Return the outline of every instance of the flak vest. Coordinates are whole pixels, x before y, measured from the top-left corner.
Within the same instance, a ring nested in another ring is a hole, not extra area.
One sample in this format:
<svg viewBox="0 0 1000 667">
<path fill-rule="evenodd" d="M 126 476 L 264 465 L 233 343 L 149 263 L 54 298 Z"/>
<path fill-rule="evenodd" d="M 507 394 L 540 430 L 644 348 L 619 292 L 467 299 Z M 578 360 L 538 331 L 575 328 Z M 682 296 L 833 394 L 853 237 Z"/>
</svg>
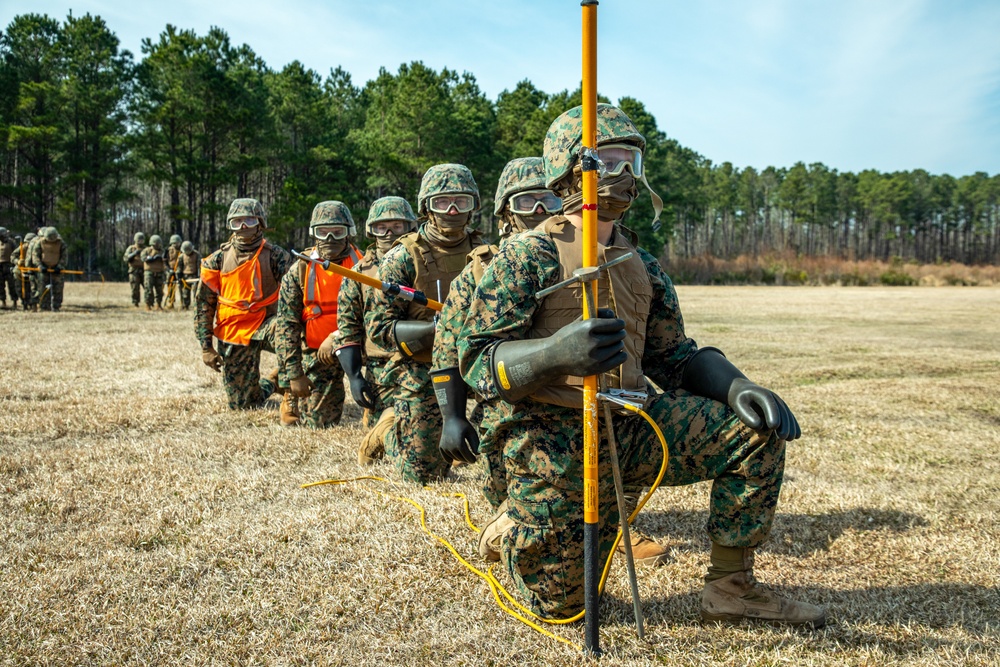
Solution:
<svg viewBox="0 0 1000 667">
<path fill-rule="evenodd" d="M 474 284 L 478 286 L 489 264 L 499 251 L 498 245 L 484 244 L 472 250 L 468 255 L 468 259 L 467 263 L 472 265 L 471 269 L 473 276 Z"/>
<path fill-rule="evenodd" d="M 144 270 L 156 273 L 164 272 L 167 268 L 167 264 L 162 252 L 163 251 L 155 251 L 146 255 L 143 261 Z M 148 259 L 156 255 L 158 259 Z"/>
<path fill-rule="evenodd" d="M 305 324 L 305 341 L 308 348 L 316 351 L 329 335 L 337 331 L 337 308 L 340 289 L 344 278 L 339 274 L 324 269 L 315 263 L 299 261 L 304 267 L 299 271 L 303 289 L 303 302 L 302 319 Z M 337 263 L 344 268 L 352 269 L 361 258 L 357 247 L 351 246 L 348 255 Z M 313 256 L 314 248 L 308 248 L 303 252 L 308 256 Z"/>
<path fill-rule="evenodd" d="M 6 241 L 0 242 L 0 264 L 5 263 L 10 263 L 15 248 L 13 243 L 10 240 Z"/>
<path fill-rule="evenodd" d="M 57 266 L 61 257 L 62 240 L 50 241 L 46 239 L 40 242 L 41 248 L 41 261 L 43 266 L 50 268 Z"/>
<path fill-rule="evenodd" d="M 646 391 L 647 384 L 642 368 L 646 326 L 653 292 L 648 274 L 635 246 L 620 229 L 616 229 L 611 246 L 598 245 L 597 265 L 603 264 L 631 252 L 632 258 L 601 273 L 598 285 L 597 306 L 613 308 L 617 317 L 625 321 L 626 333 L 624 344 L 628 357 L 624 364 L 606 374 L 609 388 L 619 388 L 635 391 Z M 578 283 L 557 291 L 544 298 L 535 314 L 528 334 L 528 338 L 546 338 L 582 315 L 583 287 Z M 556 216 L 542 223 L 541 228 L 555 243 L 560 263 L 560 281 L 573 277 L 575 270 L 582 267 L 582 232 L 563 216 Z M 531 398 L 540 402 L 572 408 L 583 408 L 583 378 L 578 376 L 563 376 L 535 393 Z"/>
<path fill-rule="evenodd" d="M 179 257 L 176 270 L 184 277 L 193 277 L 198 275 L 199 269 L 200 258 L 197 252 L 183 253 Z"/>
<path fill-rule="evenodd" d="M 393 356 L 393 352 L 380 347 L 373 342 L 366 332 L 365 337 L 365 352 L 368 357 L 374 359 L 387 359 Z M 374 257 L 365 256 L 356 268 L 359 273 L 373 278 L 378 279 L 378 269 L 379 265 L 378 260 Z M 366 285 L 361 285 L 362 299 L 362 304 L 365 304 L 365 290 L 375 289 Z M 361 315 L 363 319 L 363 311 Z"/>
<path fill-rule="evenodd" d="M 232 245 L 223 246 L 221 270 L 213 270 L 202 264 L 201 281 L 218 294 L 218 303 L 215 316 L 214 336 L 222 342 L 239 345 L 248 345 L 253 335 L 265 320 L 277 312 L 278 285 L 271 269 L 269 242 L 263 241 L 251 259 L 237 265 L 238 250 Z"/>
<path fill-rule="evenodd" d="M 470 233 L 463 242 L 452 248 L 440 248 L 433 246 L 417 232 L 412 232 L 397 239 L 396 243 L 403 245 L 414 260 L 415 274 L 413 288 L 422 291 L 428 298 L 444 302 L 451 284 L 466 265 L 468 255 L 474 247 L 481 245 L 481 237 L 476 233 Z M 429 308 L 410 301 L 408 305 L 407 320 L 432 321 L 436 312 Z M 428 349 L 412 357 L 415 361 L 427 363 L 432 362 L 432 350 Z M 395 358 L 402 359 L 402 353 L 396 353 Z M 438 291 L 438 283 L 440 279 L 440 295 Z"/>
</svg>

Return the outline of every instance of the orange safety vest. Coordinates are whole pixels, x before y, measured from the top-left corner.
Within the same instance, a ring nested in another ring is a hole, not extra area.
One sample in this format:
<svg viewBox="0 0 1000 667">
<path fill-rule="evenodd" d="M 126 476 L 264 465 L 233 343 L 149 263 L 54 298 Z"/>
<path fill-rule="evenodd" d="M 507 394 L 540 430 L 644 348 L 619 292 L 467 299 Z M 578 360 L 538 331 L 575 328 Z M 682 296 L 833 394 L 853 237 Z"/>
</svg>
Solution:
<svg viewBox="0 0 1000 667">
<path fill-rule="evenodd" d="M 302 320 L 305 324 L 305 333 L 306 345 L 311 349 L 318 349 L 327 337 L 338 329 L 337 320 L 337 308 L 339 293 L 343 278 L 340 274 L 323 270 L 321 266 L 308 261 L 305 266 Z M 359 251 L 351 245 L 349 255 L 337 264 L 349 269 L 353 268 L 360 259 Z"/>
<path fill-rule="evenodd" d="M 228 272 L 224 272 L 208 269 L 202 266 L 201 276 L 204 283 L 218 293 L 218 304 L 215 318 L 214 335 L 225 344 L 248 345 L 253 335 L 267 317 L 266 308 L 276 302 L 279 296 L 278 288 L 268 295 L 263 295 L 261 270 L 259 256 L 267 243 L 263 241 L 257 251 L 251 259 Z"/>
</svg>

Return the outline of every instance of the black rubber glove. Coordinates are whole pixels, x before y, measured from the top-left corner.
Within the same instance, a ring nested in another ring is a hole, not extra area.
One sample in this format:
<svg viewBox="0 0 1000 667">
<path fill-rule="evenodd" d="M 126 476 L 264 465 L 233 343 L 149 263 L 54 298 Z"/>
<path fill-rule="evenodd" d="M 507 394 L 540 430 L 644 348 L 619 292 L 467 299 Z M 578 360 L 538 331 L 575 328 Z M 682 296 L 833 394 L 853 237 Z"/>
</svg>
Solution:
<svg viewBox="0 0 1000 667">
<path fill-rule="evenodd" d="M 775 393 L 752 382 L 715 348 L 701 348 L 688 363 L 683 373 L 682 388 L 698 395 L 707 397 L 726 404 L 735 412 L 742 422 L 756 431 L 775 430 L 779 438 L 789 441 L 801 437 L 801 430 L 795 416 L 780 397 Z"/>
<path fill-rule="evenodd" d="M 442 454 L 446 459 L 468 463 L 475 463 L 478 451 L 479 437 L 475 427 L 466 419 L 467 387 L 456 366 L 445 369 L 433 371 L 431 375 L 436 398 L 442 414 L 443 424 L 439 445 Z"/>
<path fill-rule="evenodd" d="M 565 375 L 584 376 L 601 374 L 619 366 L 627 360 L 623 341 L 626 336 L 624 321 L 616 318 L 610 309 L 598 309 L 597 318 L 576 321 L 563 327 L 549 338 L 502 342 L 494 349 L 492 359 L 494 378 L 499 394 L 508 402 L 512 403 L 533 393 L 553 380 Z"/>
<path fill-rule="evenodd" d="M 371 410 L 375 409 L 377 403 L 376 392 L 369 382 L 362 375 L 363 364 L 361 347 L 357 344 L 337 349 L 335 354 L 348 379 L 352 397 L 359 406 Z"/>
<path fill-rule="evenodd" d="M 55 274 L 57 275 L 61 273 L 61 269 L 57 267 L 52 267 L 54 268 L 49 269 L 50 273 Z"/>
<path fill-rule="evenodd" d="M 393 333 L 398 349 L 407 357 L 413 357 L 422 351 L 432 349 L 434 340 L 435 322 L 415 320 L 400 320 L 395 323 Z"/>
</svg>

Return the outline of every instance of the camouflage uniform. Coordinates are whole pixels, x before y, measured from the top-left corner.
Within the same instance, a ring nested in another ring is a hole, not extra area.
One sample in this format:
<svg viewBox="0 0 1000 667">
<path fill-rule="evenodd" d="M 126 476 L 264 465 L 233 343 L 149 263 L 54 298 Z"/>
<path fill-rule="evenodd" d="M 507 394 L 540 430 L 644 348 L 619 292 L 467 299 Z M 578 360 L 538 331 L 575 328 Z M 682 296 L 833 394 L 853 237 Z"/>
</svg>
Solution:
<svg viewBox="0 0 1000 667">
<path fill-rule="evenodd" d="M 189 309 L 191 302 L 192 291 L 198 280 L 201 259 L 201 255 L 194 248 L 190 241 L 185 241 L 182 245 L 176 264 L 174 279 L 179 286 L 183 310 Z"/>
<path fill-rule="evenodd" d="M 17 247 L 9 234 L 7 229 L 0 227 L 0 301 L 4 301 L 6 307 L 7 293 L 9 291 L 13 307 L 16 308 L 19 290 L 14 279 L 13 270 L 13 261 Z"/>
<path fill-rule="evenodd" d="M 34 291 L 35 282 L 32 273 L 23 269 L 31 266 L 31 250 L 36 234 L 28 232 L 15 252 L 15 267 L 13 271 L 15 282 L 21 299 L 23 310 L 33 309 L 37 302 Z"/>
<path fill-rule="evenodd" d="M 181 248 L 183 241 L 179 235 L 174 234 L 170 238 L 167 250 L 166 289 L 167 307 L 173 309 L 180 278 L 178 274 L 179 262 L 182 253 Z"/>
<path fill-rule="evenodd" d="M 162 308 L 167 267 L 167 261 L 159 235 L 154 235 L 150 239 L 150 245 L 142 250 L 139 257 L 143 261 L 145 301 L 147 310 L 152 309 L 154 305 L 158 309 Z"/>
<path fill-rule="evenodd" d="M 458 351 L 458 338 L 472 303 L 478 282 L 499 249 L 494 245 L 480 245 L 469 254 L 467 265 L 452 283 L 437 326 L 434 346 L 432 368 L 437 369 L 457 368 L 459 364 Z M 515 159 L 509 162 L 501 173 L 495 198 L 494 214 L 500 218 L 501 246 L 511 235 L 531 229 L 549 215 L 520 216 L 511 212 L 507 205 L 511 196 L 522 192 L 546 189 L 542 159 L 538 157 Z M 478 395 L 469 420 L 480 433 L 478 452 L 484 468 L 482 492 L 495 511 L 507 497 L 507 482 L 500 449 L 496 441 L 485 436 L 493 432 L 489 425 L 502 401 L 485 401 Z"/>
<path fill-rule="evenodd" d="M 141 254 L 145 247 L 145 235 L 141 232 L 137 232 L 134 236 L 134 243 L 127 247 L 123 256 L 123 261 L 128 265 L 128 271 L 132 302 L 137 308 L 140 304 L 141 290 L 143 282 L 143 262 L 141 258 Z"/>
<path fill-rule="evenodd" d="M 424 483 L 444 477 L 452 463 L 443 457 L 438 446 L 442 423 L 441 414 L 431 384 L 430 348 L 415 357 L 397 352 L 386 367 L 385 381 L 394 387 L 393 405 L 396 423 L 385 439 L 385 450 L 404 480 Z M 434 216 L 418 230 L 401 237 L 383 259 L 379 267 L 379 279 L 420 290 L 433 299 L 438 299 L 436 278 L 440 279 L 441 298 L 447 295 L 450 283 L 464 267 L 466 254 L 482 243 L 477 234 L 460 233 L 443 240 L 445 225 Z M 368 335 L 376 345 L 386 349 L 399 349 L 395 327 L 398 322 L 433 321 L 433 311 L 406 301 L 392 299 L 380 291 L 372 290 L 365 304 L 365 325 Z M 432 196 L 449 193 L 473 195 L 475 209 L 480 205 L 479 192 L 471 173 L 465 166 L 446 164 L 432 167 L 424 174 L 418 196 L 418 215 L 435 216 L 428 209 L 428 201 Z M 412 251 L 420 255 L 421 269 L 419 275 Z"/>
<path fill-rule="evenodd" d="M 670 452 L 663 483 L 669 487 L 714 479 L 707 528 L 714 543 L 734 547 L 754 547 L 764 540 L 770 528 L 783 474 L 784 444 L 773 431 L 754 432 L 727 405 L 683 390 L 684 369 L 698 351 L 696 343 L 686 335 L 674 287 L 653 256 L 635 245 L 635 237 L 617 224 L 607 247 L 599 248 L 599 262 L 633 251 L 634 257 L 601 276 L 597 306 L 636 314 L 626 317 L 626 349 L 634 355 L 608 378 L 644 382 L 643 373 L 665 390 L 647 401 L 644 410 L 661 426 Z M 573 615 L 583 608 L 583 435 L 581 409 L 557 404 L 560 388 L 572 392 L 572 377 L 548 384 L 533 398 L 498 403 L 498 414 L 487 426 L 485 437 L 502 444 L 508 495 L 506 513 L 514 526 L 503 534 L 501 554 L 510 576 L 535 613 L 548 617 Z M 486 400 L 500 400 L 502 388 L 496 384 L 492 360 L 500 343 L 538 337 L 543 314 L 554 312 L 545 301 L 561 304 L 580 301 L 581 288 L 566 288 L 539 300 L 535 293 L 564 279 L 572 267 L 565 247 L 579 247 L 581 232 L 562 216 L 549 219 L 542 227 L 509 239 L 484 273 L 459 338 L 459 357 L 464 379 Z M 629 414 L 612 418 L 624 484 L 632 488 L 652 485 L 663 459 L 660 441 L 641 417 Z M 599 563 L 607 559 L 619 524 L 604 425 L 599 445 Z M 575 156 L 567 145 L 550 146 L 552 127 L 546 139 L 546 172 L 567 173 Z M 619 119 L 600 104 L 598 131 L 610 128 L 621 136 L 628 128 L 613 127 Z M 555 138 L 573 140 L 571 131 Z M 549 156 L 564 163 L 553 166 Z"/>
<path fill-rule="evenodd" d="M 222 358 L 222 373 L 230 410 L 259 408 L 278 387 L 269 380 L 260 377 L 259 364 L 261 351 L 274 352 L 274 329 L 276 321 L 269 306 L 267 317 L 252 335 L 249 345 L 242 345 L 219 342 L 219 353 Z M 290 263 L 289 252 L 265 240 L 262 235 L 254 241 L 245 244 L 234 234 L 230 241 L 202 261 L 202 279 L 195 293 L 195 333 L 203 352 L 212 350 L 215 317 L 220 295 L 204 280 L 205 272 L 221 272 L 226 253 L 234 253 L 236 266 L 240 266 L 255 256 L 262 243 L 268 251 L 268 266 L 276 290 Z M 263 207 L 254 199 L 237 199 L 232 204 L 228 218 L 243 215 L 264 218 Z"/>
<path fill-rule="evenodd" d="M 284 368 L 288 380 L 306 375 L 314 386 L 308 398 L 298 400 L 302 423 L 312 428 L 326 428 L 340 423 L 345 399 L 344 370 L 336 360 L 329 364 L 323 363 L 317 355 L 318 344 L 312 346 L 307 341 L 307 330 L 305 297 L 308 290 L 307 267 L 314 271 L 323 271 L 322 267 L 297 259 L 281 281 L 275 338 L 276 352 Z M 354 222 L 346 205 L 337 200 L 318 203 L 314 210 L 310 227 L 322 225 L 344 225 L 353 231 Z M 319 246 L 306 249 L 303 254 L 353 269 L 360 260 L 360 252 L 350 243 L 351 235 L 335 244 L 344 250 L 327 257 L 326 249 Z M 338 326 L 341 319 L 335 303 L 332 308 Z M 321 310 L 324 315 L 331 315 L 329 306 Z M 343 279 L 340 289 L 351 281 Z"/>
<path fill-rule="evenodd" d="M 392 385 L 386 381 L 386 368 L 395 351 L 376 345 L 367 334 L 365 328 L 365 305 L 369 300 L 373 287 L 353 280 L 342 283 L 338 304 L 338 331 L 335 346 L 339 349 L 357 345 L 362 351 L 365 368 L 365 378 L 375 392 L 376 406 L 366 411 L 364 428 L 371 428 L 379 419 L 386 408 L 392 405 Z M 416 218 L 408 201 L 402 197 L 389 196 L 378 199 L 371 204 L 366 222 L 366 232 L 375 237 L 372 227 L 375 222 L 403 221 L 408 228 L 415 224 Z M 391 234 L 377 239 L 354 268 L 357 272 L 377 278 L 379 265 L 384 255 L 382 248 L 390 244 L 396 237 Z"/>
<path fill-rule="evenodd" d="M 32 250 L 32 258 L 31 265 L 39 269 L 35 274 L 35 292 L 38 296 L 39 309 L 56 311 L 60 310 L 63 301 L 64 281 L 61 271 L 66 268 L 66 259 L 67 249 L 66 245 L 54 227 L 47 227 L 46 234 L 36 237 Z"/>
</svg>

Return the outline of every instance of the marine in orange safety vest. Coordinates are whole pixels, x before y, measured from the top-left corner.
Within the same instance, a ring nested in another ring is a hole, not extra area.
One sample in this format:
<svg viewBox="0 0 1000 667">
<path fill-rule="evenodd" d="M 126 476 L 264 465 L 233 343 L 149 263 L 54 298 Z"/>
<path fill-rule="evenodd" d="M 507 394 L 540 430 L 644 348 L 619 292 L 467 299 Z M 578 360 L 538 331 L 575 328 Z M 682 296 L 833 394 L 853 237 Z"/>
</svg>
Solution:
<svg viewBox="0 0 1000 667">
<path fill-rule="evenodd" d="M 316 264 L 299 259 L 281 282 L 275 338 L 276 351 L 289 379 L 290 393 L 300 400 L 300 418 L 304 425 L 314 428 L 323 428 L 340 423 L 345 398 L 344 373 L 333 352 L 337 331 L 337 305 L 343 277 Z M 348 207 L 340 201 L 325 201 L 315 205 L 308 230 L 317 244 L 302 253 L 319 260 L 329 260 L 347 268 L 354 268 L 362 256 L 353 243 L 356 233 L 356 227 Z M 282 425 L 293 425 L 283 414 Z"/>
<path fill-rule="evenodd" d="M 278 389 L 278 370 L 263 379 L 260 375 L 259 367 L 261 350 L 274 352 L 275 315 L 277 311 L 278 287 L 291 262 L 289 252 L 264 239 L 263 233 L 267 226 L 263 206 L 255 199 L 241 198 L 233 201 L 227 216 L 227 226 L 232 232 L 231 239 L 201 262 L 201 280 L 196 293 L 195 332 L 201 346 L 203 363 L 216 371 L 221 371 L 230 409 L 247 409 L 261 406 L 268 397 Z M 213 345 L 213 336 L 218 342 L 218 350 Z"/>
</svg>

